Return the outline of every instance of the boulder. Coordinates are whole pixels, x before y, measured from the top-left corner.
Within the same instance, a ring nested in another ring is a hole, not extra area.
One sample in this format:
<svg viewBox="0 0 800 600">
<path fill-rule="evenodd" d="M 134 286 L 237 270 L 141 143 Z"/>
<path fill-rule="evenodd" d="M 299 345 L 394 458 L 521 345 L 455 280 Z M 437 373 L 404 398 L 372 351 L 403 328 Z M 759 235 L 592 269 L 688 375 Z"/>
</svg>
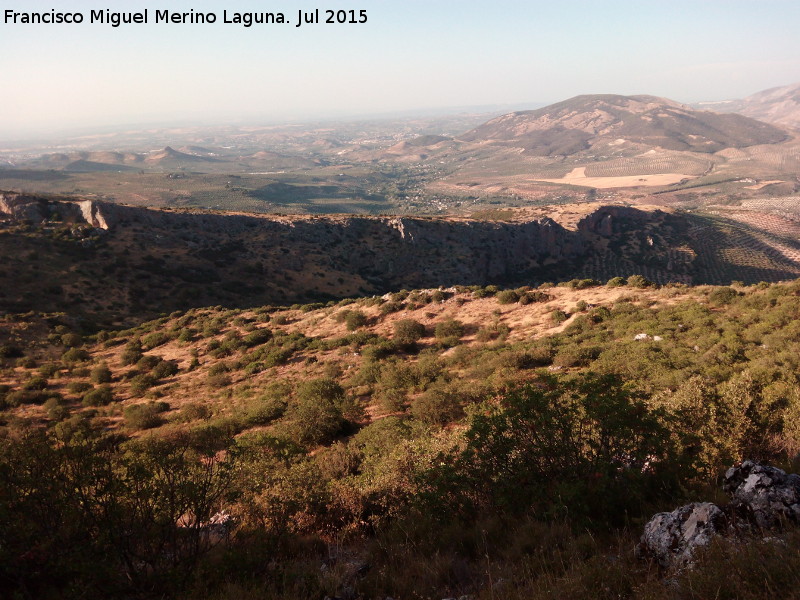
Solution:
<svg viewBox="0 0 800 600">
<path fill-rule="evenodd" d="M 645 525 L 644 532 L 636 551 L 640 557 L 655 559 L 662 568 L 679 568 L 688 565 L 691 561 L 696 548 L 708 545 L 713 537 L 726 528 L 726 515 L 716 504 L 708 502 L 687 504 L 671 512 L 658 513 Z"/>
<path fill-rule="evenodd" d="M 751 461 L 744 461 L 740 466 L 732 467 L 726 472 L 723 489 L 731 495 L 733 508 L 739 513 L 762 529 L 772 529 L 787 521 L 800 523 L 800 477 L 796 474 L 786 474 L 783 470 Z"/>
</svg>

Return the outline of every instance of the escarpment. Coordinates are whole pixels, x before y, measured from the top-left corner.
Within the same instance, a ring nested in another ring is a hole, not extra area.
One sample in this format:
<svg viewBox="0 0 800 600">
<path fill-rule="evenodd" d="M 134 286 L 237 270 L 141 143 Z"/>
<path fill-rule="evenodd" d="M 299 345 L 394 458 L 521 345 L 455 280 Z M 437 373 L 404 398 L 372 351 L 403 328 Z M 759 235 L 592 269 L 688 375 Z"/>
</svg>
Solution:
<svg viewBox="0 0 800 600">
<path fill-rule="evenodd" d="M 0 243 L 7 261 L 0 273 L 0 310 L 59 310 L 78 305 L 88 313 L 148 314 L 157 305 L 163 311 L 213 304 L 232 306 L 300 302 L 385 293 L 394 290 L 459 285 L 528 285 L 594 274 L 598 260 L 609 262 L 615 271 L 608 276 L 636 273 L 646 266 L 646 274 L 661 282 L 686 280 L 686 264 L 672 272 L 661 255 L 670 242 L 657 232 L 667 224 L 677 232 L 680 217 L 622 207 L 600 207 L 569 230 L 548 216 L 516 223 L 450 218 L 332 216 L 294 217 L 148 209 L 92 200 L 49 199 L 3 192 L 0 196 L 0 218 L 5 218 Z M 630 243 L 639 247 L 645 264 L 624 256 Z"/>
</svg>

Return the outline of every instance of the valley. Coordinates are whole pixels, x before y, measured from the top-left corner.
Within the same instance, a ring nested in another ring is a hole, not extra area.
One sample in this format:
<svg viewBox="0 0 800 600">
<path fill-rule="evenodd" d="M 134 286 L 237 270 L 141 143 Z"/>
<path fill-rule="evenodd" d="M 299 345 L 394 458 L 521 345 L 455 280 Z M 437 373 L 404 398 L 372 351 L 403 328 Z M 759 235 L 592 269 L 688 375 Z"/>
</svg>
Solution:
<svg viewBox="0 0 800 600">
<path fill-rule="evenodd" d="M 757 487 L 775 512 L 764 515 L 717 486 L 730 467 L 751 459 L 795 474 L 800 468 L 800 134 L 792 121 L 793 85 L 738 102 L 743 114 L 712 112 L 654 96 L 584 95 L 533 110 L 269 126 L 157 127 L 8 145 L 0 149 L 0 542 L 0 596 L 17 598 L 277 600 L 507 599 L 584 598 L 675 600 L 788 598 L 800 582 L 800 489 L 784 471 L 781 498 L 760 479 Z M 652 515 L 679 528 L 658 558 L 644 550 Z M 679 515 L 713 514 L 715 522 L 677 521 Z M 746 463 L 753 473 L 780 473 Z"/>
</svg>

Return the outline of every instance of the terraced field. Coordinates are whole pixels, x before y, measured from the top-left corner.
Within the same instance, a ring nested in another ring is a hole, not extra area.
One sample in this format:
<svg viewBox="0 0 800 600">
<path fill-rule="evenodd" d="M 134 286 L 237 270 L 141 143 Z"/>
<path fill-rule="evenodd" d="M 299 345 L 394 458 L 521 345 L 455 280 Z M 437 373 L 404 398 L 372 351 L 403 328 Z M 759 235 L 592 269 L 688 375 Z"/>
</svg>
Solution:
<svg viewBox="0 0 800 600">
<path fill-rule="evenodd" d="M 698 256 L 694 266 L 697 278 L 712 283 L 729 284 L 733 279 L 753 284 L 760 281 L 774 282 L 800 277 L 800 225 L 769 214 L 744 211 L 715 211 L 714 214 L 692 216 L 693 225 L 690 231 Z"/>
<path fill-rule="evenodd" d="M 586 167 L 585 173 L 587 177 L 616 177 L 659 174 L 664 173 L 678 173 L 698 176 L 703 174 L 712 168 L 713 163 L 706 158 L 689 156 L 684 153 L 663 155 L 654 153 L 653 155 L 642 155 L 634 157 L 627 157 L 591 164 Z"/>
</svg>

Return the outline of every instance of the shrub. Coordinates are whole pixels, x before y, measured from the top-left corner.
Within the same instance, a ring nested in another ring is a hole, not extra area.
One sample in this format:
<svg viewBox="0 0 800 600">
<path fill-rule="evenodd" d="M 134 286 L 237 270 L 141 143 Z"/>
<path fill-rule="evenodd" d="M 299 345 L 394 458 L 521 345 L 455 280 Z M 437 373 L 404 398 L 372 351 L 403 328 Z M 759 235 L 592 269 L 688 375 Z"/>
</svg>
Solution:
<svg viewBox="0 0 800 600">
<path fill-rule="evenodd" d="M 137 369 L 141 371 L 148 371 L 152 369 L 157 365 L 163 360 L 161 357 L 153 355 L 144 355 L 136 364 Z"/>
<path fill-rule="evenodd" d="M 169 405 L 165 402 L 149 402 L 145 404 L 131 405 L 126 407 L 123 412 L 126 427 L 136 430 L 150 429 L 159 426 L 164 422 L 161 414 L 169 409 Z"/>
<path fill-rule="evenodd" d="M 241 417 L 246 426 L 266 425 L 282 417 L 286 411 L 287 403 L 285 399 L 276 397 L 272 395 L 268 394 L 248 402 L 243 408 Z"/>
<path fill-rule="evenodd" d="M 461 338 L 464 334 L 464 326 L 460 321 L 453 319 L 449 319 L 444 321 L 443 321 L 436 324 L 434 334 L 437 339 L 452 338 Z"/>
<path fill-rule="evenodd" d="M 33 377 L 24 383 L 22 387 L 23 390 L 45 390 L 48 386 L 48 382 L 45 378 L 39 377 Z"/>
<path fill-rule="evenodd" d="M 624 277 L 617 276 L 609 279 L 607 283 L 607 287 L 621 287 L 627 285 L 627 281 Z"/>
<path fill-rule="evenodd" d="M 652 287 L 653 283 L 644 277 L 640 275 L 633 275 L 627 278 L 627 286 L 635 288 L 643 288 Z"/>
<path fill-rule="evenodd" d="M 127 345 L 120 358 L 121 361 L 124 366 L 129 366 L 137 363 L 142 357 L 141 345 L 136 342 L 132 342 Z"/>
<path fill-rule="evenodd" d="M 499 304 L 509 304 L 518 302 L 521 296 L 514 290 L 505 290 L 495 294 Z"/>
<path fill-rule="evenodd" d="M 719 306 L 727 305 L 732 301 L 739 296 L 739 293 L 731 287 L 716 287 L 709 295 L 709 301 L 713 304 Z"/>
<path fill-rule="evenodd" d="M 17 391 L 8 393 L 5 397 L 5 403 L 10 406 L 14 407 L 26 404 L 42 404 L 50 398 L 56 397 L 56 398 L 60 397 L 60 394 L 51 391 L 43 390 L 19 390 Z"/>
<path fill-rule="evenodd" d="M 565 311 L 558 309 L 554 309 L 550 314 L 550 318 L 553 323 L 557 325 L 566 321 L 569 317 Z"/>
<path fill-rule="evenodd" d="M 442 426 L 461 418 L 464 413 L 460 403 L 460 397 L 447 388 L 433 388 L 411 402 L 411 414 L 417 420 L 429 425 L 435 425 Z"/>
<path fill-rule="evenodd" d="M 346 326 L 349 331 L 354 331 L 366 325 L 367 321 L 367 317 L 363 312 L 359 311 L 349 311 L 345 317 L 345 322 Z"/>
<path fill-rule="evenodd" d="M 178 420 L 185 422 L 197 420 L 208 420 L 213 414 L 212 410 L 207 404 L 200 402 L 192 402 L 182 406 Z"/>
<path fill-rule="evenodd" d="M 340 407 L 345 400 L 344 391 L 339 384 L 330 379 L 323 378 L 305 382 L 298 387 L 296 403 L 292 407 L 291 415 L 295 421 L 295 428 L 298 441 L 304 444 L 312 444 L 317 445 L 330 442 L 341 431 L 345 421 Z"/>
<path fill-rule="evenodd" d="M 543 302 L 547 302 L 553 298 L 549 294 L 539 291 L 529 291 L 520 295 L 519 302 L 522 305 L 527 305 L 533 303 Z"/>
<path fill-rule="evenodd" d="M 60 366 L 54 363 L 48 363 L 41 365 L 38 369 L 38 373 L 43 377 L 47 378 L 51 378 L 57 374 L 60 370 Z"/>
<path fill-rule="evenodd" d="M 36 360 L 32 357 L 23 357 L 16 360 L 16 366 L 27 369 L 31 369 L 36 368 L 37 364 Z"/>
<path fill-rule="evenodd" d="M 141 396 L 156 383 L 156 379 L 151 374 L 140 374 L 133 377 L 130 381 L 130 385 L 131 393 L 135 396 Z"/>
<path fill-rule="evenodd" d="M 80 335 L 73 333 L 66 333 L 61 336 L 61 342 L 65 347 L 70 348 L 79 347 L 82 343 L 82 339 Z"/>
<path fill-rule="evenodd" d="M 171 360 L 161 360 L 151 371 L 151 375 L 157 379 L 161 379 L 175 375 L 179 370 L 176 362 Z"/>
<path fill-rule="evenodd" d="M 97 384 L 110 383 L 112 379 L 112 374 L 110 370 L 107 365 L 104 363 L 93 368 L 90 375 L 91 381 Z"/>
<path fill-rule="evenodd" d="M 404 304 L 402 302 L 390 301 L 380 305 L 379 312 L 383 315 L 401 311 L 404 307 Z"/>
<path fill-rule="evenodd" d="M 568 282 L 568 286 L 573 289 L 581 290 L 597 286 L 602 284 L 594 279 L 573 279 Z"/>
<path fill-rule="evenodd" d="M 150 350 L 156 347 L 164 344 L 169 341 L 169 337 L 166 333 L 162 332 L 155 332 L 145 336 L 142 340 L 142 347 L 146 350 Z"/>
<path fill-rule="evenodd" d="M 248 334 L 242 339 L 242 343 L 249 348 L 263 344 L 269 341 L 272 337 L 272 331 L 268 329 L 258 329 Z"/>
<path fill-rule="evenodd" d="M 65 419 L 69 416 L 69 410 L 60 399 L 54 397 L 49 399 L 44 403 L 43 407 L 47 412 L 48 418 L 53 421 L 61 421 Z"/>
<path fill-rule="evenodd" d="M 375 398 L 382 409 L 387 412 L 396 412 L 404 410 L 407 399 L 407 395 L 404 390 L 390 388 L 381 390 L 376 394 Z"/>
<path fill-rule="evenodd" d="M 231 377 L 224 373 L 218 373 L 216 374 L 210 374 L 208 377 L 208 383 L 211 387 L 220 388 L 225 387 L 231 385 L 232 381 Z"/>
<path fill-rule="evenodd" d="M 393 338 L 396 343 L 403 347 L 410 348 L 414 347 L 417 341 L 425 335 L 425 329 L 423 325 L 414 319 L 402 319 L 394 323 L 394 333 Z"/>
<path fill-rule="evenodd" d="M 85 406 L 105 406 L 109 404 L 114 400 L 112 387 L 108 385 L 100 385 L 100 386 L 86 393 L 82 399 L 82 404 Z"/>
<path fill-rule="evenodd" d="M 82 362 L 89 359 L 89 354 L 85 350 L 78 348 L 71 348 L 62 354 L 62 360 L 66 363 L 73 363 Z"/>
<path fill-rule="evenodd" d="M 67 390 L 71 393 L 76 394 L 82 394 L 87 391 L 93 388 L 92 384 L 87 382 L 72 382 L 67 386 Z"/>
<path fill-rule="evenodd" d="M 451 295 L 441 290 L 436 290 L 431 294 L 430 298 L 432 302 L 439 303 L 443 302 Z"/>
<path fill-rule="evenodd" d="M 466 435 L 467 445 L 455 461 L 442 461 L 442 470 L 459 476 L 448 480 L 448 485 L 463 486 L 467 496 L 451 491 L 456 496 L 482 506 L 493 506 L 516 512 L 537 507 L 544 512 L 567 510 L 605 519 L 625 515 L 624 507 L 636 507 L 646 493 L 664 493 L 660 485 L 647 486 L 649 482 L 657 483 L 655 471 L 670 468 L 669 432 L 639 396 L 628 391 L 617 377 L 588 375 L 573 381 L 544 380 L 535 386 L 526 386 L 504 398 L 501 406 L 494 412 L 481 411 L 474 414 Z M 651 462 L 659 468 L 644 468 Z"/>
</svg>

